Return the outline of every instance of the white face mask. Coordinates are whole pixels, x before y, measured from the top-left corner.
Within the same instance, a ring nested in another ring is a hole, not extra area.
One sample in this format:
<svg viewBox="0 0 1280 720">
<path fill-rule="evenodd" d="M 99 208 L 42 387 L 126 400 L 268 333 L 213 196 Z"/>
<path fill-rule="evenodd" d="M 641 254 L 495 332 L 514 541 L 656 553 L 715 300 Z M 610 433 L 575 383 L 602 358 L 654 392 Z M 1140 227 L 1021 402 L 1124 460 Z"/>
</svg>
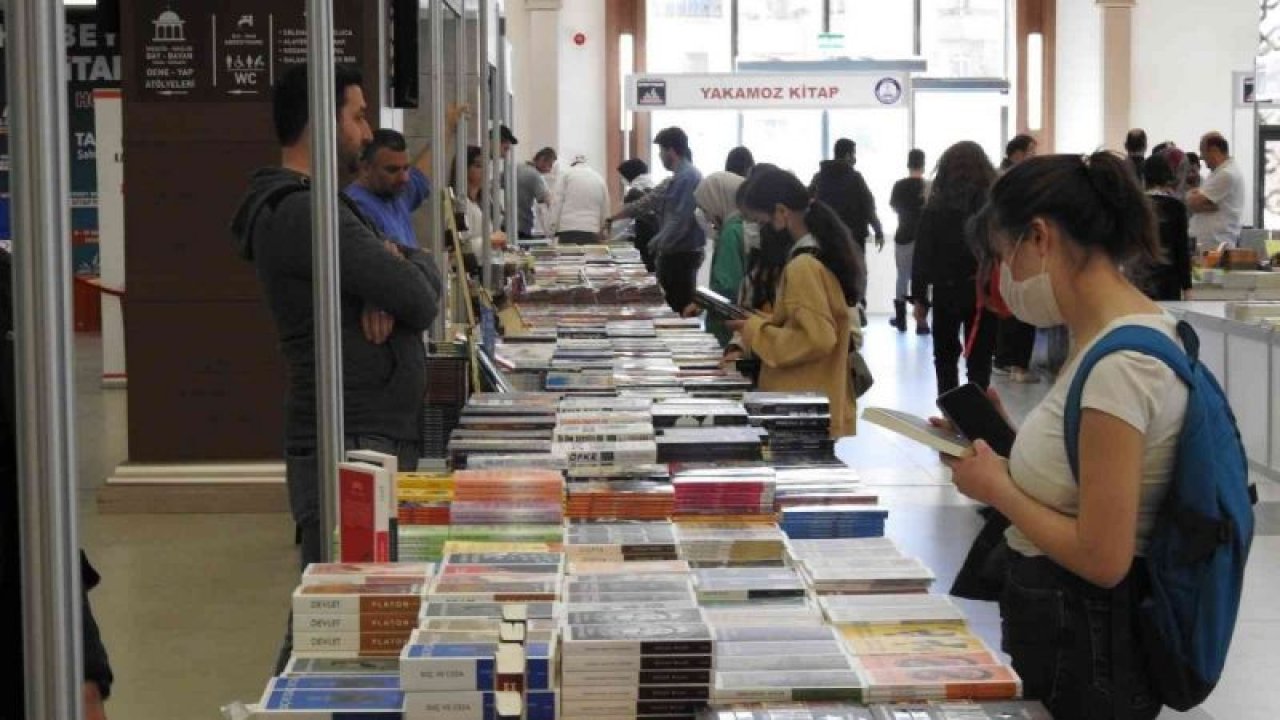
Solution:
<svg viewBox="0 0 1280 720">
<path fill-rule="evenodd" d="M 1017 319 L 1039 328 L 1048 328 L 1063 325 L 1065 321 L 1056 300 L 1049 274 L 1046 269 L 1047 259 L 1043 259 L 1041 273 L 1022 281 L 1016 281 L 1013 276 L 1009 261 L 1001 262 L 1000 293 L 1011 311 Z M 1015 259 L 1021 244 L 1019 240 L 1019 245 L 1010 256 L 1010 260 Z"/>
</svg>

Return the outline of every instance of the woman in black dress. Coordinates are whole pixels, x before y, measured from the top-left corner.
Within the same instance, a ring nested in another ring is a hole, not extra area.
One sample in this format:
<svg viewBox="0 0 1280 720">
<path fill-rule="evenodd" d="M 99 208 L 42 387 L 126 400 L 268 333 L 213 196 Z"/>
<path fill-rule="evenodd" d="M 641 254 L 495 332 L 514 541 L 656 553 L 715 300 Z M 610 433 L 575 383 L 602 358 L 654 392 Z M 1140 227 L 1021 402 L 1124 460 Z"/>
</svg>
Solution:
<svg viewBox="0 0 1280 720">
<path fill-rule="evenodd" d="M 1158 222 L 1158 235 L 1164 257 L 1148 270 L 1138 284 L 1150 298 L 1160 301 L 1180 301 L 1191 287 L 1190 247 L 1187 206 L 1177 197 L 1175 172 L 1166 151 L 1146 158 L 1143 167 L 1146 188 Z"/>
</svg>

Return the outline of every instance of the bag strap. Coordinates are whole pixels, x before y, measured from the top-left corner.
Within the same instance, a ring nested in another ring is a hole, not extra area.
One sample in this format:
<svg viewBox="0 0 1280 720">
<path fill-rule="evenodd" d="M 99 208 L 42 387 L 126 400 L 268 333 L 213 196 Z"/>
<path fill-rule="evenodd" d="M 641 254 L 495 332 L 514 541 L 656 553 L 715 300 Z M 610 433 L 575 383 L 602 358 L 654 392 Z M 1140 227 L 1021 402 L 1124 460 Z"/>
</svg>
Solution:
<svg viewBox="0 0 1280 720">
<path fill-rule="evenodd" d="M 1179 322 L 1176 330 L 1186 349 L 1180 348 L 1165 334 L 1152 328 L 1135 325 L 1126 325 L 1111 331 L 1094 345 L 1081 361 L 1068 391 L 1064 412 L 1064 438 L 1073 478 L 1079 483 L 1078 447 L 1081 416 L 1081 402 L 1084 386 L 1090 373 L 1099 361 L 1114 353 L 1127 351 L 1138 352 L 1162 361 L 1190 388 L 1193 384 L 1199 344 L 1194 332 L 1185 322 Z"/>
</svg>

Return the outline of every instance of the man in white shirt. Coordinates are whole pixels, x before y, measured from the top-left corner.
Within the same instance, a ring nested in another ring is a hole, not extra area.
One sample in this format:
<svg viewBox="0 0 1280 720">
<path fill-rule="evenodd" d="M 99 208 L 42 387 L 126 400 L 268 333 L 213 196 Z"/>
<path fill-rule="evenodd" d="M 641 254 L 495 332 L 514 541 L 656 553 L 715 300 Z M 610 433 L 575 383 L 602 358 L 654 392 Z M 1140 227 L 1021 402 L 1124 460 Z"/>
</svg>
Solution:
<svg viewBox="0 0 1280 720">
<path fill-rule="evenodd" d="M 551 216 L 551 229 L 561 244 L 593 244 L 601 242 L 601 231 L 605 227 L 609 204 L 608 190 L 604 178 L 586 164 L 585 158 L 578 156 L 559 179 L 554 194 L 554 206 Z"/>
<path fill-rule="evenodd" d="M 1244 180 L 1238 165 L 1230 155 L 1228 142 L 1219 132 L 1210 132 L 1200 140 L 1200 154 L 1211 172 L 1200 188 L 1190 191 L 1187 196 L 1187 204 L 1193 215 L 1190 222 L 1190 233 L 1196 242 L 1197 251 L 1215 248 L 1223 244 L 1235 246 L 1241 231 L 1245 189 Z"/>
</svg>

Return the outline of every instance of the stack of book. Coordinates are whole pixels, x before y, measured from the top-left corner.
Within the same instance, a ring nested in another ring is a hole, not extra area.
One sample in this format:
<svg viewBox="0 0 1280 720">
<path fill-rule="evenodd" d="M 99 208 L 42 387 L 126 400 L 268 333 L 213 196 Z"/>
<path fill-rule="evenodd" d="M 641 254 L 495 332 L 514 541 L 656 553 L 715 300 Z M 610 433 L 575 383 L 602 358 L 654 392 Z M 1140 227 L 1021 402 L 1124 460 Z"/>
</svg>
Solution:
<svg viewBox="0 0 1280 720">
<path fill-rule="evenodd" d="M 798 701 L 862 701 L 865 684 L 833 629 L 825 626 L 738 626 L 715 628 L 716 648 L 716 666 L 713 696 L 716 703 Z"/>
<path fill-rule="evenodd" d="M 1013 670 L 998 659 L 964 622 L 938 623 L 863 624 L 841 626 L 841 635 L 866 680 L 865 702 L 885 702 L 902 700 L 1013 699 L 1021 696 L 1021 680 Z"/>
<path fill-rule="evenodd" d="M 466 468 L 477 456 L 500 455 L 523 455 L 546 456 L 552 452 L 552 432 L 555 426 L 555 414 L 535 405 L 524 414 L 477 414 L 465 409 L 456 429 L 449 439 L 449 460 L 454 468 Z"/>
<path fill-rule="evenodd" d="M 451 508 L 451 522 L 456 525 L 487 525 L 516 524 L 520 525 L 559 524 L 563 518 L 563 502 L 564 484 L 563 477 L 559 472 L 547 470 L 519 469 L 515 470 L 463 470 L 454 474 L 454 497 Z"/>
<path fill-rule="evenodd" d="M 401 529 L 409 525 L 423 525 L 446 526 L 450 523 L 450 507 L 453 497 L 454 483 L 452 474 L 448 473 L 398 473 L 396 486 L 397 494 L 399 524 Z"/>
<path fill-rule="evenodd" d="M 447 442 L 451 433 L 458 424 L 463 407 L 467 403 L 470 390 L 469 355 L 464 343 L 433 343 L 426 357 L 426 381 L 421 427 L 421 435 L 424 457 L 438 458 L 446 456 Z"/>
<path fill-rule="evenodd" d="M 826 624 L 825 619 L 818 605 L 810 597 L 773 598 L 766 604 L 749 601 L 707 605 L 702 608 L 704 616 L 715 629 L 724 626 L 760 626 L 777 627 L 790 626 L 818 626 Z"/>
<path fill-rule="evenodd" d="M 867 558 L 843 558 L 836 555 L 822 558 L 807 558 L 801 565 L 801 572 L 815 593 L 820 595 L 833 594 L 906 594 L 927 592 L 935 578 L 931 570 L 916 558 L 908 557 L 871 559 Z"/>
<path fill-rule="evenodd" d="M 599 578 L 590 582 L 583 578 L 570 578 L 578 587 L 569 591 L 569 595 L 596 600 L 592 605 L 568 606 L 562 629 L 561 676 L 561 712 L 563 718 L 692 718 L 708 704 L 715 646 L 711 632 L 696 606 L 628 609 L 630 605 L 663 605 L 663 598 L 676 604 L 691 598 L 687 578 L 654 579 L 642 584 L 619 578 Z"/>
<path fill-rule="evenodd" d="M 818 601 L 824 615 L 832 625 L 860 625 L 963 622 L 966 618 L 962 610 L 946 595 L 934 594 L 874 594 L 870 595 L 820 595 Z"/>
<path fill-rule="evenodd" d="M 796 466 L 775 468 L 775 494 L 776 506 L 780 509 L 791 506 L 844 504 L 876 504 L 879 496 L 862 485 L 857 471 L 842 465 L 821 465 L 817 466 Z"/>
<path fill-rule="evenodd" d="M 567 519 L 598 521 L 621 520 L 653 521 L 671 518 L 675 507 L 675 496 L 671 484 L 666 481 L 639 479 L 628 479 L 624 478 L 570 481 L 566 486 L 567 496 L 565 515 Z"/>
<path fill-rule="evenodd" d="M 677 463 L 686 462 L 755 462 L 761 460 L 764 434 L 764 430 L 747 426 L 722 426 L 718 427 L 674 427 L 661 430 L 657 437 L 657 458 L 659 462 Z"/>
<path fill-rule="evenodd" d="M 477 552 L 455 551 L 447 547 L 445 560 L 431 588 L 431 603 L 501 603 L 554 602 L 558 599 L 562 569 L 562 556 L 559 552 L 537 551 L 481 551 Z"/>
<path fill-rule="evenodd" d="M 695 568 L 714 567 L 772 567 L 784 565 L 786 554 L 786 537 L 776 525 L 761 523 L 699 523 L 681 522 L 676 524 L 676 534 L 681 557 Z"/>
<path fill-rule="evenodd" d="M 264 720 L 268 718 L 333 717 L 357 717 L 374 719 L 399 720 L 409 716 L 404 713 L 404 694 L 399 687 L 396 662 L 392 661 L 390 667 L 369 668 L 362 665 L 344 667 L 341 672 L 302 672 L 289 670 L 269 681 L 259 702 L 251 707 L 236 706 L 226 709 L 225 714 L 233 720 Z"/>
<path fill-rule="evenodd" d="M 293 655 L 304 658 L 357 658 L 397 656 L 415 627 L 432 568 L 428 563 L 366 565 L 350 564 L 309 565 L 301 585 L 293 592 Z"/>
<path fill-rule="evenodd" d="M 1025 701 L 982 702 L 964 701 L 935 701 L 915 703 L 878 703 L 866 706 L 858 704 L 822 702 L 802 703 L 759 703 L 743 705 L 718 705 L 699 715 L 697 720 L 1052 720 L 1052 716 L 1039 702 Z"/>
<path fill-rule="evenodd" d="M 887 509 L 873 505 L 800 505 L 781 508 L 779 524 L 788 537 L 800 539 L 864 538 L 883 536 L 888 513 Z"/>
<path fill-rule="evenodd" d="M 818 393 L 802 392 L 747 392 L 742 399 L 752 424 L 768 431 L 767 457 L 770 461 L 784 463 L 827 461 L 834 460 L 834 439 L 830 437 L 830 406 L 826 396 Z"/>
<path fill-rule="evenodd" d="M 567 559 L 571 562 L 594 561 L 617 562 L 657 561 L 678 560 L 678 555 L 674 528 L 670 522 L 658 522 L 610 523 L 572 523 L 567 526 L 564 549 Z"/>
<path fill-rule="evenodd" d="M 749 425 L 747 412 L 740 402 L 719 399 L 682 397 L 662 400 L 654 403 L 652 413 L 654 426 L 658 428 L 692 427 L 745 426 Z"/>
<path fill-rule="evenodd" d="M 751 467 L 697 470 L 687 469 L 676 472 L 672 480 L 675 493 L 675 517 L 680 518 L 687 516 L 768 516 L 772 519 L 775 503 L 775 480 L 771 469 Z"/>
<path fill-rule="evenodd" d="M 695 570 L 693 574 L 693 583 L 700 605 L 707 606 L 726 604 L 766 604 L 772 602 L 789 603 L 797 599 L 803 600 L 807 595 L 805 581 L 790 568 L 707 568 Z"/>
</svg>

